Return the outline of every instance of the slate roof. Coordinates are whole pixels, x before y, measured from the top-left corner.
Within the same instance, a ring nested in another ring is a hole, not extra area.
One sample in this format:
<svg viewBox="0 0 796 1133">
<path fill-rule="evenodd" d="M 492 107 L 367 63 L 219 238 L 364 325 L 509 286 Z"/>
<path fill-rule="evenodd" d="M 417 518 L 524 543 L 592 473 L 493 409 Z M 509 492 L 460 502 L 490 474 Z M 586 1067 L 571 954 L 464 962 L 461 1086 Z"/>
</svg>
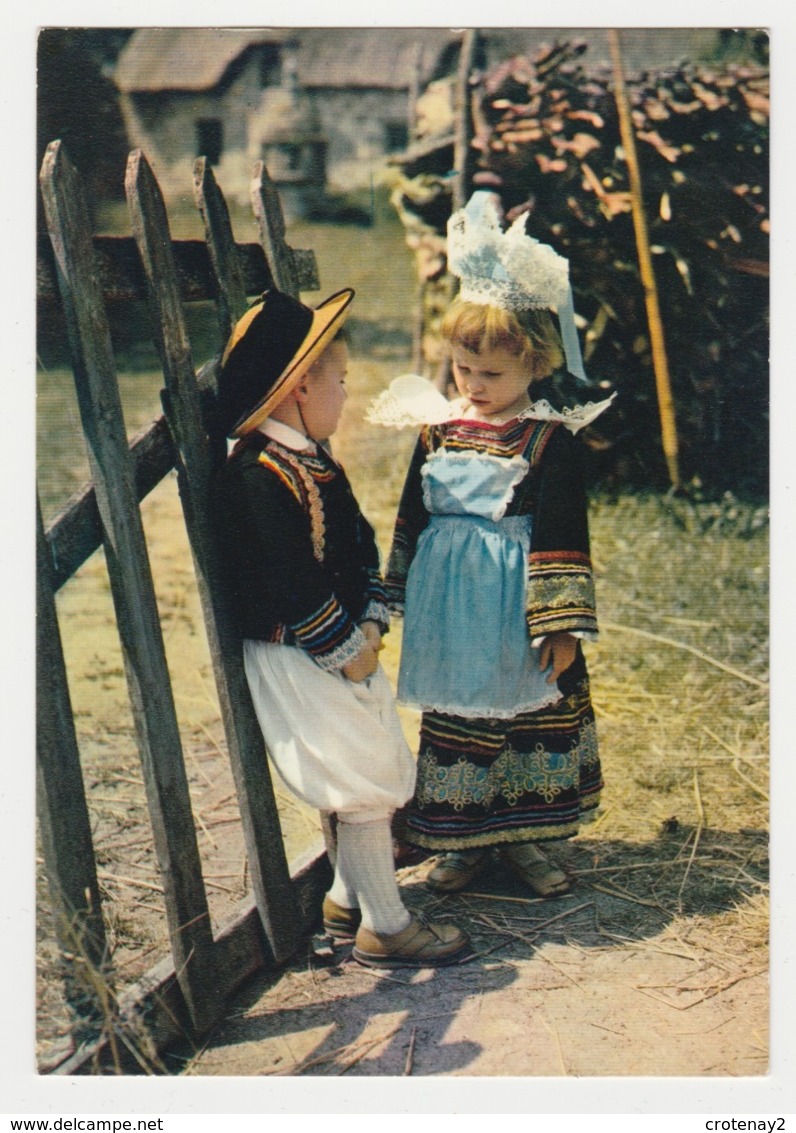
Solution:
<svg viewBox="0 0 796 1133">
<path fill-rule="evenodd" d="M 251 46 L 261 43 L 281 44 L 293 39 L 292 29 L 144 28 L 136 31 L 126 43 L 118 58 L 113 77 L 118 89 L 126 93 L 171 90 L 199 91 L 212 89 L 220 82 L 228 68 Z"/>
<path fill-rule="evenodd" d="M 408 90 L 416 61 L 419 57 L 419 80 L 422 85 L 434 76 L 444 49 L 455 44 L 460 34 L 450 28 L 364 28 L 306 27 L 302 28 L 142 28 L 134 32 L 119 55 L 113 78 L 120 90 L 127 93 L 172 90 L 210 90 L 222 80 L 227 70 L 247 49 L 259 43 L 294 44 L 297 50 L 297 78 L 304 88 Z M 610 61 L 605 28 L 482 28 L 489 66 L 514 54 L 534 54 L 540 45 L 564 39 L 584 39 L 589 43 L 588 58 L 594 63 Z M 623 30 L 623 52 L 627 69 L 662 66 L 691 56 L 716 30 L 689 28 L 638 28 Z"/>
</svg>

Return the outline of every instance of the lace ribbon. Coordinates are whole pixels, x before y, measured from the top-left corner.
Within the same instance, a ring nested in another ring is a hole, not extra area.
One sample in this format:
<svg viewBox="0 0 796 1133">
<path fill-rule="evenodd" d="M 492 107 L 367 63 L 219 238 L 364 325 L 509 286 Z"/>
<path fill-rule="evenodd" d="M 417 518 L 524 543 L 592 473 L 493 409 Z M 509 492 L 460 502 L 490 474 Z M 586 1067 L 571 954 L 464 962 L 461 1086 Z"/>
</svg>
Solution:
<svg viewBox="0 0 796 1133">
<path fill-rule="evenodd" d="M 368 407 L 365 418 L 369 423 L 401 429 L 407 427 L 419 428 L 425 425 L 441 424 L 461 417 L 464 403 L 462 399 L 450 401 L 426 379 L 418 375 L 407 374 L 396 378 Z M 519 414 L 518 418 L 560 422 L 573 434 L 591 423 L 605 411 L 616 397 L 615 392 L 608 399 L 556 410 L 545 400 L 537 401 Z"/>
</svg>

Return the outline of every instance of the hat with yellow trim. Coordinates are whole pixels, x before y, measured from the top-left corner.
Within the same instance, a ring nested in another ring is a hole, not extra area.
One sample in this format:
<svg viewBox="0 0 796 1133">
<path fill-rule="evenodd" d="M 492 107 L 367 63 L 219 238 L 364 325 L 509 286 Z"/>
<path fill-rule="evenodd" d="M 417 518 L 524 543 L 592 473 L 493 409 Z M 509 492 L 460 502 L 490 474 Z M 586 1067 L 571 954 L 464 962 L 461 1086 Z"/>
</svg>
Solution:
<svg viewBox="0 0 796 1133">
<path fill-rule="evenodd" d="M 265 292 L 237 322 L 222 355 L 218 387 L 217 409 L 219 422 L 228 436 L 241 436 L 256 428 L 293 389 L 332 340 L 348 315 L 355 291 L 346 289 L 332 295 L 316 308 L 305 305 L 297 299 L 275 288 Z"/>
</svg>

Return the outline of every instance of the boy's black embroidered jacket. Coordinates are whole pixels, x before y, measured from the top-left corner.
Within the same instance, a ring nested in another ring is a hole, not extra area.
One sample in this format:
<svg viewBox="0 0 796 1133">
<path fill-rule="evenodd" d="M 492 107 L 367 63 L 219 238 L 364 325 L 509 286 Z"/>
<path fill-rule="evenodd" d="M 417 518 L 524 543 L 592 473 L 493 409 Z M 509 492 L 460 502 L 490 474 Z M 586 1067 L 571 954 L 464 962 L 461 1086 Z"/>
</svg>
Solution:
<svg viewBox="0 0 796 1133">
<path fill-rule="evenodd" d="M 389 619 L 379 567 L 379 555 L 372 527 L 362 515 L 344 471 L 322 447 L 298 452 L 258 432 L 239 442 L 217 476 L 214 501 L 224 563 L 227 592 L 241 637 L 301 646 L 324 668 L 339 669 L 357 654 L 365 639 L 357 623 L 370 618 L 386 629 Z"/>
</svg>

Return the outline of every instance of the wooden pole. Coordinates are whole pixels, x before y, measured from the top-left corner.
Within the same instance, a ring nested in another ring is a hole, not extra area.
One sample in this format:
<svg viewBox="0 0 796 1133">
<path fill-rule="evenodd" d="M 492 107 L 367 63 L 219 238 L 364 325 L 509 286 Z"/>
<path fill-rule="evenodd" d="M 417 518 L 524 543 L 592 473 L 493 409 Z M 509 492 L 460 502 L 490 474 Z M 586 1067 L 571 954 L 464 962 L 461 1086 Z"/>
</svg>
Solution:
<svg viewBox="0 0 796 1133">
<path fill-rule="evenodd" d="M 312 249 L 293 249 L 286 241 L 286 225 L 279 193 L 263 162 L 259 161 L 255 164 L 250 185 L 250 197 L 253 211 L 258 224 L 261 244 L 274 282 L 279 289 L 298 298 L 301 291 L 318 290 L 320 286 L 316 256 Z"/>
<path fill-rule="evenodd" d="M 474 66 L 479 40 L 479 29 L 472 28 L 465 30 L 462 39 L 455 92 L 454 117 L 454 159 L 451 211 L 456 212 L 465 206 L 469 198 L 472 186 L 473 158 L 472 142 L 473 134 L 473 123 L 470 88 L 470 77 Z M 437 367 L 434 383 L 441 392 L 446 393 L 450 380 L 450 361 L 446 356 Z"/>
<path fill-rule="evenodd" d="M 466 29 L 462 39 L 460 57 L 455 93 L 454 150 L 454 170 L 452 212 L 465 206 L 470 194 L 473 152 L 471 146 L 473 131 L 469 80 L 474 65 L 479 36 L 478 29 Z"/>
<path fill-rule="evenodd" d="M 226 343 L 237 321 L 247 310 L 247 295 L 237 247 L 234 240 L 227 204 L 216 182 L 212 168 L 205 157 L 199 157 L 194 164 L 194 198 L 204 222 L 206 244 L 218 294 L 217 307 L 222 344 Z M 173 257 L 175 243 L 170 240 Z"/>
<path fill-rule="evenodd" d="M 407 145 L 411 147 L 416 135 L 418 120 L 418 112 L 417 105 L 420 93 L 423 46 L 418 40 L 414 45 L 410 75 L 410 82 L 408 94 L 407 121 Z M 412 331 L 412 370 L 416 373 L 421 373 L 424 361 L 423 346 L 426 282 L 419 278 L 415 298 L 415 312 Z"/>
<path fill-rule="evenodd" d="M 423 48 L 421 41 L 417 41 L 413 47 L 408 95 L 407 118 L 408 145 L 414 138 L 417 125 L 417 102 L 419 97 Z"/>
<path fill-rule="evenodd" d="M 252 206 L 258 224 L 261 240 L 276 286 L 282 291 L 294 297 L 299 298 L 300 284 L 292 249 L 287 245 L 285 220 L 278 192 L 263 161 L 255 163 L 250 189 Z"/>
<path fill-rule="evenodd" d="M 620 133 L 629 175 L 632 210 L 641 278 L 644 290 L 656 385 L 664 453 L 672 486 L 676 488 L 680 486 L 677 432 L 663 328 L 660 312 L 657 287 L 653 269 L 643 198 L 642 185 L 624 77 L 619 32 L 615 29 L 607 29 L 613 63 L 615 95 L 619 119 Z"/>
</svg>

